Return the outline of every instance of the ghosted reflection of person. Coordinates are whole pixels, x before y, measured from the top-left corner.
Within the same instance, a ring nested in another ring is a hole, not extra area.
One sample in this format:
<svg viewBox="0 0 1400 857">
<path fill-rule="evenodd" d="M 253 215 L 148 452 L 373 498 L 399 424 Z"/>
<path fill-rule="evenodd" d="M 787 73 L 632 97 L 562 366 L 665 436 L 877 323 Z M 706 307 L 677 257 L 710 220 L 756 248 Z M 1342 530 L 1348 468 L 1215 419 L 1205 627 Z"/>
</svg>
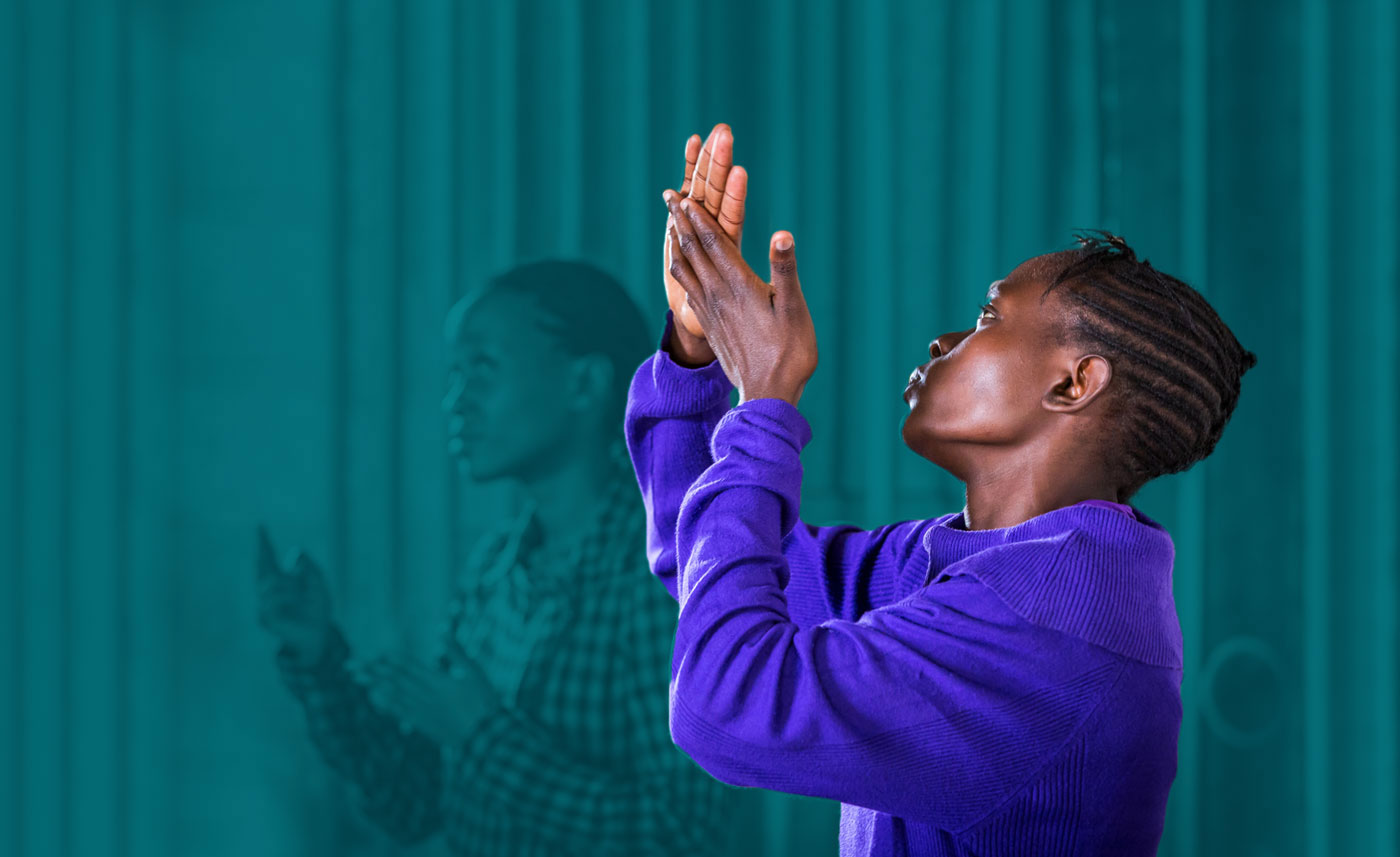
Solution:
<svg viewBox="0 0 1400 857">
<path fill-rule="evenodd" d="M 718 854 L 734 789 L 712 778 L 672 744 L 668 724 L 668 684 L 678 607 L 646 572 L 645 520 L 635 508 L 637 484 L 622 440 L 622 419 L 631 369 L 651 348 L 640 312 L 617 281 L 583 262 L 545 261 L 519 266 L 453 306 L 445 323 L 450 357 L 446 410 L 450 449 L 475 480 L 516 479 L 526 500 L 520 513 L 496 523 L 476 543 L 455 588 L 436 664 L 384 657 L 358 667 L 332 614 L 325 575 L 304 552 L 283 571 L 263 533 L 258 571 L 261 623 L 282 643 L 276 657 L 282 677 L 305 708 L 311 737 L 328 764 L 359 788 L 365 814 L 401 843 L 415 843 L 441 831 L 456 854 Z"/>
</svg>

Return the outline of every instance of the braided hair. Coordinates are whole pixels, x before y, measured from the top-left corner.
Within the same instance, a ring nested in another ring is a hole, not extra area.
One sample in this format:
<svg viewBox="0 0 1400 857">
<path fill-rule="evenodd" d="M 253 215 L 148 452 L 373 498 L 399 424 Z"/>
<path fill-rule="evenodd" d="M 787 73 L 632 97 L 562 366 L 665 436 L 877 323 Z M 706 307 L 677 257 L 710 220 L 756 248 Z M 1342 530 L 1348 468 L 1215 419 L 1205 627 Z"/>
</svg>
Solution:
<svg viewBox="0 0 1400 857">
<path fill-rule="evenodd" d="M 1212 453 L 1238 401 L 1241 376 L 1257 363 L 1257 355 L 1243 347 L 1201 294 L 1177 278 L 1153 268 L 1146 259 L 1139 259 L 1123 238 L 1099 229 L 1075 234 L 1079 246 L 1049 254 L 1061 267 L 1041 297 L 1062 286 L 1068 321 L 1059 333 L 1058 345 L 1085 346 L 1102 352 L 1124 384 L 1109 396 L 1103 439 L 1109 450 L 1109 460 L 1118 462 L 1119 502 L 1126 502 L 1141 486 L 1158 476 L 1183 471 Z"/>
</svg>

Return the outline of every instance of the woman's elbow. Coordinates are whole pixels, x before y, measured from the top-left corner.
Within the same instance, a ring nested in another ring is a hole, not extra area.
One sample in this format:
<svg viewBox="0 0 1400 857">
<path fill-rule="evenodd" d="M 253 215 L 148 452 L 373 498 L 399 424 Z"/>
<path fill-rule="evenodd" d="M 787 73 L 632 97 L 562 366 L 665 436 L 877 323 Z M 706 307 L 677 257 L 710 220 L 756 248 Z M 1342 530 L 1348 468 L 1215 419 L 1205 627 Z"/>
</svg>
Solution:
<svg viewBox="0 0 1400 857">
<path fill-rule="evenodd" d="M 695 736 L 683 731 L 678 734 L 673 728 L 673 742 L 707 774 L 715 780 L 728 786 L 751 787 L 756 785 L 751 771 L 733 765 L 725 757 L 723 753 L 715 752 L 714 746 L 702 740 L 695 740 Z"/>
<path fill-rule="evenodd" d="M 755 768 L 742 762 L 745 755 L 743 743 L 711 724 L 696 712 L 696 706 L 686 704 L 682 689 L 678 684 L 672 691 L 669 720 L 670 732 L 673 743 L 714 779 L 731 786 L 750 787 L 757 785 L 761 777 Z"/>
</svg>

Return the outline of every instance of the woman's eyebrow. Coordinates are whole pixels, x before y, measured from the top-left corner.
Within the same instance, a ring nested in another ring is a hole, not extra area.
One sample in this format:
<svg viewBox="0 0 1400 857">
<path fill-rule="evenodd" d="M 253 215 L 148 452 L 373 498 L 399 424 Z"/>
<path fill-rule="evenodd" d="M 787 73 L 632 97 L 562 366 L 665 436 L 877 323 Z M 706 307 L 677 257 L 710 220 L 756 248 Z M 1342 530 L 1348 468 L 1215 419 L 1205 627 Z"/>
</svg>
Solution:
<svg viewBox="0 0 1400 857">
<path fill-rule="evenodd" d="M 990 301 L 1000 296 L 999 285 L 1004 281 L 1000 279 L 993 282 L 990 286 L 985 299 Z"/>
</svg>

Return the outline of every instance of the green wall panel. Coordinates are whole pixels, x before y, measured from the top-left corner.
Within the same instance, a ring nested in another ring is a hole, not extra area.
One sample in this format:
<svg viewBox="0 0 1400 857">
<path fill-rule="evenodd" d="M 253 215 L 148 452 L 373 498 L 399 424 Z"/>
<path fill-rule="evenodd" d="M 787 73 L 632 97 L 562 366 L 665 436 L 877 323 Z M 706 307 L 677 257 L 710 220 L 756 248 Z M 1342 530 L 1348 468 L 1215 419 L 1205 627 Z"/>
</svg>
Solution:
<svg viewBox="0 0 1400 857">
<path fill-rule="evenodd" d="M 1068 245 L 1079 227 L 1118 230 L 1149 260 L 1200 289 L 1259 360 L 1216 453 L 1187 472 L 1153 482 L 1133 500 L 1174 534 L 1176 599 L 1186 641 L 1185 714 L 1163 855 L 1400 854 L 1397 496 L 1400 180 L 1397 4 L 1386 0 L 1254 2 L 1059 0 L 648 3 L 638 0 L 488 2 L 332 0 L 4 0 L 0 23 L 0 561 L 10 585 L 0 668 L 0 852 L 28 855 L 446 854 L 442 842 L 402 849 L 356 812 L 353 796 L 320 761 L 256 622 L 252 564 L 255 525 L 319 557 L 330 573 L 339 616 L 358 647 L 428 652 L 453 578 L 478 535 L 521 502 L 515 486 L 465 480 L 445 451 L 443 318 L 449 304 L 515 263 L 549 257 L 587 258 L 620 278 L 659 333 L 664 300 L 658 277 L 663 188 L 677 185 L 684 138 L 726 120 L 751 179 L 745 251 L 761 273 L 766 235 L 792 230 L 823 356 L 801 404 L 816 433 L 805 455 L 804 518 L 867 525 L 959 509 L 962 487 L 902 446 L 899 389 L 935 334 L 969 326 L 985 287 L 1027 257 Z M 836 853 L 836 806 L 822 800 L 753 793 L 737 826 L 754 855 Z"/>
</svg>

